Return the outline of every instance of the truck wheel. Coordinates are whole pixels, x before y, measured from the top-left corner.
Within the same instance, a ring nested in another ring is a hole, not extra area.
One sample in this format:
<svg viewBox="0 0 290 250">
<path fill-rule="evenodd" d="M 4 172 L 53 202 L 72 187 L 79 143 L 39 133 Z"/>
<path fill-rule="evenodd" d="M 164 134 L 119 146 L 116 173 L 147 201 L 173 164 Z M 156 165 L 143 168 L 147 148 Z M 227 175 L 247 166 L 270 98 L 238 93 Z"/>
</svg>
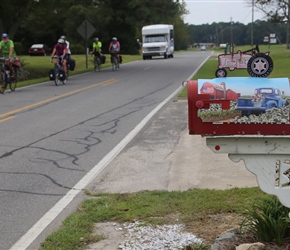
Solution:
<svg viewBox="0 0 290 250">
<path fill-rule="evenodd" d="M 267 55 L 263 53 L 257 53 L 250 58 L 247 65 L 247 70 L 250 76 L 255 77 L 265 77 L 269 76 L 273 69 L 273 62 L 270 56 Z"/>
<path fill-rule="evenodd" d="M 143 60 L 146 60 L 147 59 L 146 56 L 143 55 Z"/>
<path fill-rule="evenodd" d="M 219 78 L 220 77 L 226 77 L 227 75 L 227 71 L 224 69 L 217 69 L 215 73 L 215 76 Z"/>
<path fill-rule="evenodd" d="M 242 117 L 247 116 L 247 111 L 242 111 L 241 117 L 242 115 Z"/>
<path fill-rule="evenodd" d="M 164 57 L 166 60 L 168 57 L 168 56 L 165 52 Z"/>
</svg>

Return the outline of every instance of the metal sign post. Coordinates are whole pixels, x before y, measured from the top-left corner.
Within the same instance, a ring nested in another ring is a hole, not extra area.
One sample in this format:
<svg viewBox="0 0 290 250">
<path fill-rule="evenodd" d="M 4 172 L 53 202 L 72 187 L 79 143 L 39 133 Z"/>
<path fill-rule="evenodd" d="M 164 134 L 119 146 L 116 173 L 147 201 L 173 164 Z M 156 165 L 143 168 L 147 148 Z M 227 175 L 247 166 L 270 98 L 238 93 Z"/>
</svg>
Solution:
<svg viewBox="0 0 290 250">
<path fill-rule="evenodd" d="M 85 20 L 84 20 L 82 24 L 81 24 L 77 30 L 80 35 L 85 39 L 85 45 L 86 63 L 86 69 L 88 69 L 88 38 L 90 38 L 92 34 L 96 31 L 92 24 L 89 21 Z"/>
</svg>

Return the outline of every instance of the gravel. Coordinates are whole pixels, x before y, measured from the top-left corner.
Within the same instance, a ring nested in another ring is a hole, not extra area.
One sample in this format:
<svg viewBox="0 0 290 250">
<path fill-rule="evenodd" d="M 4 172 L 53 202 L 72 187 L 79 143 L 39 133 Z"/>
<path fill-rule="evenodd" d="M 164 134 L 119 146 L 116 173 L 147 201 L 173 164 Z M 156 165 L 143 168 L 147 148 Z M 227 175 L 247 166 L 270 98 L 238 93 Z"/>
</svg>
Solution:
<svg viewBox="0 0 290 250">
<path fill-rule="evenodd" d="M 118 228 L 115 230 L 127 230 L 126 236 L 127 240 L 119 245 L 119 249 L 126 250 L 158 250 L 162 249 L 171 250 L 183 249 L 183 248 L 192 244 L 200 244 L 203 242 L 194 235 L 190 233 L 183 232 L 184 226 L 179 224 L 173 225 L 160 225 L 152 227 L 151 225 L 147 226 L 142 225 L 139 221 L 134 223 L 127 223 L 123 224 L 123 228 Z"/>
</svg>

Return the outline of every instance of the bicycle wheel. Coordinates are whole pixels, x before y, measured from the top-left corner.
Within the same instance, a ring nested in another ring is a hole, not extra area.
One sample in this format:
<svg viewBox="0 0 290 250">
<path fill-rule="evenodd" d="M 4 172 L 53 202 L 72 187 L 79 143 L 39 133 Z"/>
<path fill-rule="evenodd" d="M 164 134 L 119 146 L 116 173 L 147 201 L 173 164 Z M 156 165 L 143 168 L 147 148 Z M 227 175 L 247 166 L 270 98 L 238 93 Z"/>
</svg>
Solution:
<svg viewBox="0 0 290 250">
<path fill-rule="evenodd" d="M 14 68 L 14 79 L 11 79 L 9 82 L 9 86 L 11 91 L 14 91 L 16 89 L 17 83 L 17 73 L 18 73 L 16 68 Z"/>
<path fill-rule="evenodd" d="M 6 75 L 3 69 L 1 71 L 1 79 L 0 84 L 1 84 L 0 88 L 0 92 L 2 95 L 5 91 L 7 86 L 6 79 Z"/>
<path fill-rule="evenodd" d="M 95 72 L 100 71 L 100 59 L 97 57 L 95 57 L 94 62 L 94 70 Z"/>
<path fill-rule="evenodd" d="M 116 65 L 117 67 L 117 60 L 115 56 L 112 56 L 112 71 L 113 71 L 117 70 Z"/>
<path fill-rule="evenodd" d="M 101 69 L 101 58 L 99 56 L 97 59 L 98 69 L 99 72 Z"/>
<path fill-rule="evenodd" d="M 66 80 L 68 80 L 69 76 L 69 66 L 67 69 L 66 76 Z"/>
<path fill-rule="evenodd" d="M 56 86 L 58 86 L 59 82 L 60 82 L 59 78 L 58 69 L 56 65 L 54 69 L 55 71 L 55 77 L 54 81 Z"/>
<path fill-rule="evenodd" d="M 67 76 L 64 72 L 65 77 L 64 75 L 64 79 L 63 76 L 60 81 L 61 81 L 63 85 L 65 85 L 67 81 Z"/>
<path fill-rule="evenodd" d="M 68 80 L 69 74 L 69 70 L 67 69 L 66 71 L 65 80 Z"/>
<path fill-rule="evenodd" d="M 116 70 L 119 70 L 120 68 L 120 64 L 118 59 L 116 57 Z"/>
</svg>

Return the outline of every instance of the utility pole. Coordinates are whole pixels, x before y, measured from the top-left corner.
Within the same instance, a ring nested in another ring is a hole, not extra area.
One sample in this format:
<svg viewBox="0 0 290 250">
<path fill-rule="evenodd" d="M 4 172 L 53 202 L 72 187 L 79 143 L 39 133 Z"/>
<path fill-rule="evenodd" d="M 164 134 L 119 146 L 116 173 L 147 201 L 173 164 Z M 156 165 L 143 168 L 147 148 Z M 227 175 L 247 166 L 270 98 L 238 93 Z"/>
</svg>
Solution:
<svg viewBox="0 0 290 250">
<path fill-rule="evenodd" d="M 233 43 L 233 24 L 232 17 L 230 18 L 231 22 L 231 43 Z M 289 1 L 290 1 L 290 0 L 289 0 Z"/>
<path fill-rule="evenodd" d="M 287 21 L 286 19 L 287 23 L 287 36 L 286 40 L 287 46 L 286 44 L 286 49 L 289 49 L 290 37 L 290 0 L 288 0 L 288 6 Z"/>
<path fill-rule="evenodd" d="M 253 37 L 254 31 L 253 33 L 254 21 L 254 0 L 252 0 L 252 16 L 251 31 L 251 46 L 253 46 Z"/>
</svg>

